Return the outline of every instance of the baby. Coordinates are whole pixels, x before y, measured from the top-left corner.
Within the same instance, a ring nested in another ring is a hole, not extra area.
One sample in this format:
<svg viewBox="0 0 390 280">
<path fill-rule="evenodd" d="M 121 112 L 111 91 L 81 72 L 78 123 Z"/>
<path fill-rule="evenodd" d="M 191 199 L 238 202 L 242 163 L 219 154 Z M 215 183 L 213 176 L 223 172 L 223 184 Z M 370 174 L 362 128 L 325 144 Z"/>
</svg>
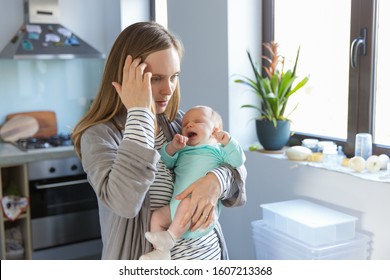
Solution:
<svg viewBox="0 0 390 280">
<path fill-rule="evenodd" d="M 174 198 L 186 188 L 198 179 L 204 176 L 211 170 L 218 167 L 222 164 L 228 164 L 235 168 L 239 167 L 245 162 L 245 156 L 243 151 L 238 142 L 234 139 L 226 132 L 222 130 L 222 120 L 219 114 L 209 107 L 205 106 L 196 106 L 187 111 L 183 117 L 182 124 L 182 134 L 176 134 L 171 142 L 163 146 L 160 152 L 161 158 L 169 169 L 174 169 L 175 177 L 174 192 L 170 204 L 156 210 L 152 213 L 151 222 L 151 231 L 145 234 L 146 239 L 153 244 L 154 250 L 140 257 L 140 259 L 170 259 L 170 251 L 180 238 L 198 238 L 208 234 L 213 230 L 215 222 L 205 229 L 193 231 L 189 231 L 190 224 L 182 225 L 181 221 L 188 209 L 189 203 L 189 197 L 181 201 Z M 215 210 L 205 214 L 207 220 L 219 218 L 221 204 L 220 200 Z"/>
</svg>

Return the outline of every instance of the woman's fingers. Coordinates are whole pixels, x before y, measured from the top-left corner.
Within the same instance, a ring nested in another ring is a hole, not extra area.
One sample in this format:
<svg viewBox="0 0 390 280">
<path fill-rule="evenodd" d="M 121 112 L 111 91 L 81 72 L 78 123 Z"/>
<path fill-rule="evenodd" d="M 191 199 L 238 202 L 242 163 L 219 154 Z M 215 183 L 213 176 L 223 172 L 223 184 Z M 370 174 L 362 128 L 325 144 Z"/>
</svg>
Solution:
<svg viewBox="0 0 390 280">
<path fill-rule="evenodd" d="M 196 208 L 196 205 L 194 205 L 192 197 L 190 197 L 190 201 L 188 209 L 183 218 L 181 222 L 181 225 L 184 226 L 190 223 Z M 192 193 L 193 185 L 191 185 L 181 193 L 175 197 L 177 198 L 175 199 L 182 200 L 187 197 Z"/>
<path fill-rule="evenodd" d="M 205 207 L 202 213 L 196 221 L 193 221 L 193 222 L 190 228 L 191 231 L 194 231 L 200 228 L 206 229 L 207 228 L 214 222 L 214 217 L 213 212 L 214 207 L 208 208 L 209 207 Z"/>
<path fill-rule="evenodd" d="M 203 211 L 201 207 L 197 207 L 200 206 L 195 202 L 197 202 L 192 196 L 190 199 L 190 205 L 188 210 L 184 216 L 181 222 L 181 225 L 184 226 L 191 223 L 190 230 L 193 231 L 197 229 L 207 220 L 208 216 L 206 215 L 202 217 L 202 211 Z"/>
<path fill-rule="evenodd" d="M 138 64 L 135 68 L 135 73 L 134 77 L 136 81 L 141 81 L 141 83 L 144 79 L 144 71 L 147 65 L 145 64 L 147 63 L 142 63 Z"/>
<path fill-rule="evenodd" d="M 208 228 L 214 221 L 214 219 L 213 210 L 212 210 L 207 217 L 207 219 L 205 223 L 204 228 Z"/>
<path fill-rule="evenodd" d="M 126 58 L 123 70 L 122 84 L 115 82 L 112 83 L 120 97 L 123 103 L 127 109 L 134 107 L 143 107 L 151 109 L 152 103 L 152 97 L 151 80 L 152 74 L 149 72 L 145 72 L 147 64 L 142 62 L 141 58 L 132 59 L 132 58 L 129 54 Z"/>
<path fill-rule="evenodd" d="M 146 67 L 146 64 L 142 62 L 141 58 L 136 58 L 133 60 L 131 55 L 128 55 L 126 58 L 123 70 L 123 79 L 122 84 L 133 81 L 139 79 L 141 82 L 143 78 L 143 73 Z"/>
<path fill-rule="evenodd" d="M 128 75 L 131 63 L 132 63 L 132 59 L 131 55 L 128 55 L 126 58 L 123 70 L 122 79 L 122 83 L 126 83 L 128 80 Z"/>
<path fill-rule="evenodd" d="M 121 95 L 122 88 L 120 84 L 116 82 L 112 82 L 112 84 L 119 95 Z"/>
<path fill-rule="evenodd" d="M 189 208 L 193 209 L 193 214 L 191 218 L 191 224 L 192 222 L 191 230 L 195 230 L 193 229 L 195 226 L 195 229 L 199 227 L 198 222 L 199 224 L 199 220 L 203 220 L 201 219 L 202 217 L 204 211 L 205 213 L 205 206 L 206 202 L 205 199 L 203 199 L 199 197 L 193 195 L 191 198 L 190 205 L 192 206 Z"/>
<path fill-rule="evenodd" d="M 143 81 L 144 85 L 148 88 L 148 91 L 149 89 L 151 94 L 151 82 L 152 74 L 151 72 L 147 72 L 143 74 Z"/>
</svg>

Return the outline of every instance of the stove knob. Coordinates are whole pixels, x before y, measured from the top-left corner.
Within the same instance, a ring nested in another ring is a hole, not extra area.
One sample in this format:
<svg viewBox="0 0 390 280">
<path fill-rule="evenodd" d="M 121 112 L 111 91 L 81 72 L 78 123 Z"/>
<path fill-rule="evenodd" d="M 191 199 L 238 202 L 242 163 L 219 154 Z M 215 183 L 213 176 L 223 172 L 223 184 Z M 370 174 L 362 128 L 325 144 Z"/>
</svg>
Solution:
<svg viewBox="0 0 390 280">
<path fill-rule="evenodd" d="M 50 167 L 49 169 L 49 173 L 55 173 L 56 171 L 57 170 L 53 167 Z"/>
<path fill-rule="evenodd" d="M 72 172 L 73 171 L 76 171 L 78 168 L 79 167 L 75 164 L 74 163 L 71 167 Z"/>
</svg>

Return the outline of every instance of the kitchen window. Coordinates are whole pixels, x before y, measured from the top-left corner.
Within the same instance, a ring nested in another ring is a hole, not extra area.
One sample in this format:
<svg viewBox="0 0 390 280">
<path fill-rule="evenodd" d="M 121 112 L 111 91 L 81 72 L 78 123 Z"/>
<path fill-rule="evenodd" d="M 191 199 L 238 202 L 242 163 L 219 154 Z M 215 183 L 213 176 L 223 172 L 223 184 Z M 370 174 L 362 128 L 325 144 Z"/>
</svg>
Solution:
<svg viewBox="0 0 390 280">
<path fill-rule="evenodd" d="M 385 0 L 333 0 L 323 1 L 301 0 L 263 0 L 263 22 L 262 26 L 263 42 L 274 40 L 280 44 L 280 52 L 290 60 L 285 63 L 294 63 L 295 56 L 297 49 L 301 47 L 297 71 L 299 76 L 310 75 L 310 79 L 305 89 L 297 93 L 290 103 L 291 108 L 298 106 L 290 116 L 292 120 L 296 139 L 301 140 L 305 138 L 317 138 L 323 140 L 332 140 L 343 147 L 347 155 L 352 156 L 354 152 L 355 135 L 360 132 L 367 132 L 373 134 L 373 154 L 390 153 L 390 133 L 387 122 L 386 111 L 388 104 L 386 95 L 388 90 L 385 86 L 386 78 L 386 62 L 390 61 L 389 53 L 384 50 L 390 49 L 390 2 Z"/>
</svg>

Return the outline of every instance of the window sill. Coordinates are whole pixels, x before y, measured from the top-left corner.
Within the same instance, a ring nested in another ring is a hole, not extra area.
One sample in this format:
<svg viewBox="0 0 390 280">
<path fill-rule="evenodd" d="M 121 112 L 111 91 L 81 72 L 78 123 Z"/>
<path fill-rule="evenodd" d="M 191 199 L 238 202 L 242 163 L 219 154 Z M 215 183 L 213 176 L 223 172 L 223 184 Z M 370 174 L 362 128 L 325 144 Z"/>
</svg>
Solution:
<svg viewBox="0 0 390 280">
<path fill-rule="evenodd" d="M 259 151 L 255 151 L 266 156 L 288 161 L 292 162 L 297 164 L 310 166 L 315 168 L 319 168 L 328 170 L 332 172 L 338 172 L 351 175 L 365 180 L 373 181 L 377 182 L 390 183 L 390 170 L 382 170 L 375 173 L 371 173 L 367 170 L 360 172 L 356 172 L 347 167 L 343 166 L 328 167 L 321 162 L 296 161 L 289 160 L 284 153 L 271 153 Z"/>
</svg>

